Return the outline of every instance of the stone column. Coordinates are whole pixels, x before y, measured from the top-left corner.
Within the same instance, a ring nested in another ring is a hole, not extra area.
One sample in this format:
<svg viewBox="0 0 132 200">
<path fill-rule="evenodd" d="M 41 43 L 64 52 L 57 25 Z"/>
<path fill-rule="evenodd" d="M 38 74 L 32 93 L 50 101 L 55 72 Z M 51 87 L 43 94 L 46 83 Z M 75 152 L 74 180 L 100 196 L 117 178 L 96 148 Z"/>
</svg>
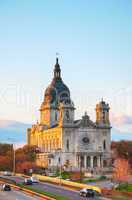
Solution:
<svg viewBox="0 0 132 200">
<path fill-rule="evenodd" d="M 91 156 L 91 168 L 93 168 L 93 156 Z"/>
<path fill-rule="evenodd" d="M 84 167 L 86 171 L 87 168 L 87 155 L 84 155 Z"/>
<path fill-rule="evenodd" d="M 97 167 L 100 167 L 100 156 L 98 156 L 97 159 Z"/>
</svg>

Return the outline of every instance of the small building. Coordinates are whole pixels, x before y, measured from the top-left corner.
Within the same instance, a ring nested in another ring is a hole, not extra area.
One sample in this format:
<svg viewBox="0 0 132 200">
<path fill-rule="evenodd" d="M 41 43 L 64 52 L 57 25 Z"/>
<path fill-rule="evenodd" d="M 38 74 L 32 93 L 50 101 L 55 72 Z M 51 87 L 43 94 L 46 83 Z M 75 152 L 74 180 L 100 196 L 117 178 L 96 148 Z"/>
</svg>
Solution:
<svg viewBox="0 0 132 200">
<path fill-rule="evenodd" d="M 52 169 L 53 168 L 62 167 L 68 170 L 80 170 L 80 168 L 85 171 L 92 170 L 102 170 L 109 167 L 110 163 L 111 151 L 111 127 L 109 119 L 109 112 L 110 108 L 108 104 L 102 99 L 96 106 L 96 122 L 92 121 L 86 112 L 82 117 L 83 118 L 75 121 L 75 107 L 71 97 L 69 88 L 65 85 L 61 77 L 61 71 L 59 63 L 57 57 L 56 62 L 54 69 L 54 75 L 51 83 L 45 91 L 44 95 L 44 99 L 41 105 L 40 110 L 40 121 L 33 125 L 31 129 L 27 129 L 27 143 L 30 145 L 36 145 L 40 148 L 41 152 L 37 154 L 37 159 L 36 161 L 39 166 Z"/>
</svg>

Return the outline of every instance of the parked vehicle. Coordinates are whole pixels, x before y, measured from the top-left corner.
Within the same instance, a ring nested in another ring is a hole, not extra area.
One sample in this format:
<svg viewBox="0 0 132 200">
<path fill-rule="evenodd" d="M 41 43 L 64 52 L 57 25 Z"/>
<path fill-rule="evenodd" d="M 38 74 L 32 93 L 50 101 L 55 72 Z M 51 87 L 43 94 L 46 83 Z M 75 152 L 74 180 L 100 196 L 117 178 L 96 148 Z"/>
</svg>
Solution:
<svg viewBox="0 0 132 200">
<path fill-rule="evenodd" d="M 11 176 L 12 174 L 12 172 L 8 171 L 4 171 L 3 174 L 5 176 Z"/>
<path fill-rule="evenodd" d="M 85 188 L 81 190 L 80 191 L 80 196 L 87 197 L 94 197 L 95 195 L 95 191 L 93 189 L 89 189 Z"/>
<path fill-rule="evenodd" d="M 38 181 L 37 177 L 33 176 L 29 179 L 33 182 L 31 183 L 39 183 L 39 179 Z"/>
<path fill-rule="evenodd" d="M 24 180 L 24 184 L 27 185 L 32 185 L 32 180 L 30 179 L 25 178 L 27 179 Z"/>
<path fill-rule="evenodd" d="M 10 185 L 6 184 L 2 184 L 4 185 L 1 185 L 1 190 L 4 191 L 11 191 L 11 189 Z"/>
</svg>

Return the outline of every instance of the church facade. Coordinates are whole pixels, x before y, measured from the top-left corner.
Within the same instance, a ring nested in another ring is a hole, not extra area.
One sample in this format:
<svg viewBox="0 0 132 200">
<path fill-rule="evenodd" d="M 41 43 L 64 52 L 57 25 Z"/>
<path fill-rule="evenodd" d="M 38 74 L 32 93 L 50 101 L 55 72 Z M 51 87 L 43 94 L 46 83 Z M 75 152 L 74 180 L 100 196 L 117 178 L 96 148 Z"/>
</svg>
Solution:
<svg viewBox="0 0 132 200">
<path fill-rule="evenodd" d="M 92 122 L 86 112 L 82 118 L 76 121 L 74 116 L 75 112 L 75 107 L 71 97 L 69 88 L 65 85 L 61 77 L 61 71 L 59 63 L 57 57 L 56 62 L 54 69 L 54 76 L 51 83 L 45 91 L 44 98 L 40 108 L 40 121 L 33 125 L 32 124 L 32 128 L 27 129 L 27 143 L 30 145 L 37 145 L 41 151 L 37 155 L 37 160 L 36 158 L 37 165 L 46 168 L 52 169 L 60 166 L 68 170 L 80 170 L 80 168 L 85 171 L 91 170 L 98 169 L 102 170 L 109 167 L 111 154 L 111 127 L 109 119 L 109 105 L 105 101 L 101 100 L 96 106 L 96 122 Z"/>
</svg>

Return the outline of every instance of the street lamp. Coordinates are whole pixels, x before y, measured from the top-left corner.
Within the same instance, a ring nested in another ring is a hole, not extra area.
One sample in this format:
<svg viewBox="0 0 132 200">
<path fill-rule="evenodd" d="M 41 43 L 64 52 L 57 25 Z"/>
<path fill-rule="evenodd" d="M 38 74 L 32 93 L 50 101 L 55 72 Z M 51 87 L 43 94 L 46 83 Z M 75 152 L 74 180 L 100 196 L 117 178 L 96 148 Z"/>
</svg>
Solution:
<svg viewBox="0 0 132 200">
<path fill-rule="evenodd" d="M 60 148 L 56 149 L 60 152 L 60 161 L 59 159 L 60 165 L 60 186 L 61 184 L 62 172 L 62 166 L 61 159 L 62 149 Z"/>
<path fill-rule="evenodd" d="M 15 175 L 16 167 L 16 161 L 15 148 L 15 144 L 13 144 L 13 175 Z"/>
<path fill-rule="evenodd" d="M 14 138 L 7 138 L 9 139 L 7 140 L 12 142 L 13 154 L 13 175 L 15 175 L 16 167 L 16 161 L 15 148 L 15 143 L 13 142 L 15 142 Z"/>
</svg>

